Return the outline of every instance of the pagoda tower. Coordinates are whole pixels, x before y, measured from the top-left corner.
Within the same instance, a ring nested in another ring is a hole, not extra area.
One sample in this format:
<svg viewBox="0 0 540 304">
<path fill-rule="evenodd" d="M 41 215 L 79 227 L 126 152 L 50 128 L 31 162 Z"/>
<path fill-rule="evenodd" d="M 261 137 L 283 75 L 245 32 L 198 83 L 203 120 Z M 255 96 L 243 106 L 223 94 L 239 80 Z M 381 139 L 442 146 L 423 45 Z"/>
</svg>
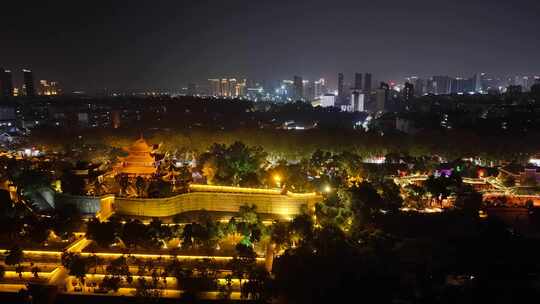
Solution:
<svg viewBox="0 0 540 304">
<path fill-rule="evenodd" d="M 142 136 L 130 146 L 123 149 L 128 153 L 128 157 L 119 157 L 119 162 L 115 168 L 115 172 L 118 174 L 126 174 L 130 176 L 149 176 L 154 175 L 157 171 L 156 163 L 155 159 L 152 155 L 152 148 L 146 142 Z"/>
</svg>

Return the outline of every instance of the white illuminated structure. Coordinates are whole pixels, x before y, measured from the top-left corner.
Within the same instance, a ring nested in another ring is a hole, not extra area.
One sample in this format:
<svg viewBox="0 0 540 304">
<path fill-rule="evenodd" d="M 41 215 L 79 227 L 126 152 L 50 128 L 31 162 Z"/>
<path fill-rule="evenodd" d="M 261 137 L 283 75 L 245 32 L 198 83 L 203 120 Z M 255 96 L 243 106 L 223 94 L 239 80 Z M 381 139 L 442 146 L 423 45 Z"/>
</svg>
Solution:
<svg viewBox="0 0 540 304">
<path fill-rule="evenodd" d="M 321 102 L 320 106 L 323 107 L 331 107 L 335 106 L 336 98 L 337 97 L 333 94 L 326 94 L 321 98 Z"/>
<path fill-rule="evenodd" d="M 529 163 L 534 165 L 538 167 L 540 167 L 540 155 L 536 155 L 536 156 L 530 158 Z"/>
</svg>

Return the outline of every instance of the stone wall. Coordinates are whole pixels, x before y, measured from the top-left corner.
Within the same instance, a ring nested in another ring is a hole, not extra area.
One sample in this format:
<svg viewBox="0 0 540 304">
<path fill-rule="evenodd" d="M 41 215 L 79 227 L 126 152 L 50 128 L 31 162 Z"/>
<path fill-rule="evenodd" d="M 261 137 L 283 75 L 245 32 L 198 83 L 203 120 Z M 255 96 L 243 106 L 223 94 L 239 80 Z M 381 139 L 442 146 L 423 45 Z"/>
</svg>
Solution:
<svg viewBox="0 0 540 304">
<path fill-rule="evenodd" d="M 240 207 L 246 205 L 257 205 L 257 212 L 278 215 L 285 217 L 292 217 L 300 213 L 303 206 L 310 207 L 323 199 L 317 194 L 288 194 L 244 193 L 222 192 L 192 192 L 168 198 L 144 199 L 114 197 L 114 195 L 106 195 L 101 197 L 77 196 L 62 194 L 56 194 L 55 199 L 57 206 L 71 204 L 77 206 L 83 214 L 94 214 L 99 217 L 105 219 L 113 212 L 123 215 L 128 215 L 154 217 L 167 217 L 186 212 L 204 210 L 226 212 L 238 212 Z"/>
<path fill-rule="evenodd" d="M 56 208 L 60 208 L 66 205 L 75 205 L 83 215 L 84 214 L 88 215 L 93 214 L 97 214 L 101 209 L 101 201 L 105 198 L 110 196 L 97 197 L 87 196 L 78 196 L 60 193 L 56 193 L 54 199 Z"/>
<path fill-rule="evenodd" d="M 138 199 L 116 198 L 114 208 L 117 214 L 156 217 L 166 217 L 185 212 L 201 210 L 229 212 L 237 212 L 241 206 L 248 205 L 257 205 L 257 212 L 291 217 L 301 212 L 302 206 L 312 206 L 321 199 L 319 195 L 269 194 L 220 193 L 218 192 L 193 192 L 168 198 L 158 199 Z"/>
</svg>

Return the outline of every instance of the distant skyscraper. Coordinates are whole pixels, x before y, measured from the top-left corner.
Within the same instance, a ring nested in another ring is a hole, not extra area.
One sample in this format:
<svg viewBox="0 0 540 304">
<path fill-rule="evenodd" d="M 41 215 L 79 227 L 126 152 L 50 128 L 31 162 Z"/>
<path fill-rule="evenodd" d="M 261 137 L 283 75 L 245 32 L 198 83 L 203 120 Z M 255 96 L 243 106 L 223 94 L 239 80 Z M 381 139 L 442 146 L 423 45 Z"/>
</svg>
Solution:
<svg viewBox="0 0 540 304">
<path fill-rule="evenodd" d="M 450 93 L 455 94 L 462 94 L 474 91 L 474 78 L 469 78 L 457 77 L 450 80 Z"/>
<path fill-rule="evenodd" d="M 351 98 L 352 111 L 357 112 L 361 112 L 365 111 L 365 94 L 361 93 L 360 92 L 360 91 L 356 89 L 352 91 Z"/>
<path fill-rule="evenodd" d="M 365 75 L 364 84 L 364 88 L 363 86 L 364 91 L 366 94 L 370 94 L 372 89 L 372 74 L 370 73 L 366 73 Z"/>
<path fill-rule="evenodd" d="M 234 90 L 234 96 L 237 97 L 242 97 L 246 95 L 247 79 L 243 79 L 243 80 L 237 83 L 236 84 Z"/>
<path fill-rule="evenodd" d="M 373 112 L 383 112 L 386 110 L 389 94 L 389 86 L 387 83 L 381 82 L 380 86 L 379 88 L 375 90 L 375 106 L 373 110 Z"/>
<path fill-rule="evenodd" d="M 414 96 L 422 96 L 427 90 L 426 86 L 426 82 L 422 79 L 416 76 L 410 76 L 412 77 L 407 77 L 406 80 L 409 83 L 413 85 L 414 89 Z"/>
<path fill-rule="evenodd" d="M 234 78 L 232 78 L 228 80 L 228 96 L 233 97 L 238 97 L 238 95 L 236 93 L 237 80 Z"/>
<path fill-rule="evenodd" d="M 321 107 L 332 107 L 336 106 L 336 96 L 333 94 L 324 94 L 326 95 L 322 96 L 321 103 Z"/>
<path fill-rule="evenodd" d="M 433 76 L 433 81 L 435 90 L 435 94 L 442 95 L 451 93 L 450 92 L 450 81 L 451 81 L 450 77 L 446 76 Z"/>
<path fill-rule="evenodd" d="M 282 82 L 281 86 L 279 90 L 279 95 L 281 95 L 282 101 L 288 101 L 293 99 L 294 97 L 294 81 L 290 80 L 282 80 Z"/>
<path fill-rule="evenodd" d="M 13 84 L 11 71 L 3 68 L 0 68 L 0 97 L 5 99 L 9 98 L 13 96 Z"/>
<path fill-rule="evenodd" d="M 209 92 L 211 96 L 219 96 L 221 95 L 220 84 L 220 79 L 208 79 L 209 83 Z"/>
<path fill-rule="evenodd" d="M 293 101 L 303 100 L 303 81 L 302 77 L 298 76 L 294 76 L 293 81 Z"/>
<path fill-rule="evenodd" d="M 414 97 L 414 86 L 412 83 L 406 82 L 404 86 L 403 93 L 403 97 L 405 101 L 409 101 L 413 99 Z"/>
<path fill-rule="evenodd" d="M 473 76 L 474 82 L 474 91 L 480 93 L 484 92 L 484 86 L 486 75 L 485 73 L 478 73 Z"/>
<path fill-rule="evenodd" d="M 320 97 L 327 93 L 326 84 L 325 80 L 326 79 L 322 78 L 317 81 L 314 82 L 314 91 L 315 97 Z"/>
<path fill-rule="evenodd" d="M 314 100 L 315 98 L 315 89 L 314 82 L 309 81 L 307 80 L 303 80 L 303 97 L 305 100 L 310 102 Z"/>
<path fill-rule="evenodd" d="M 361 91 L 363 86 L 362 83 L 362 73 L 355 73 L 355 82 L 354 89 L 360 91 Z"/>
<path fill-rule="evenodd" d="M 220 96 L 225 97 L 231 96 L 230 95 L 230 93 L 229 80 L 225 78 L 222 78 L 220 82 Z"/>
<path fill-rule="evenodd" d="M 365 99 L 364 103 L 370 107 L 371 107 L 372 101 L 372 74 L 370 73 L 365 73 L 364 78 L 364 84 L 362 90 L 364 93 L 364 99 Z"/>
<path fill-rule="evenodd" d="M 435 87 L 433 79 L 426 79 L 425 86 L 425 93 L 428 94 L 435 94 Z"/>
<path fill-rule="evenodd" d="M 197 95 L 197 87 L 195 83 L 189 83 L 188 85 L 186 94 L 189 96 L 193 96 Z"/>
<path fill-rule="evenodd" d="M 31 97 L 35 96 L 35 92 L 33 75 L 32 71 L 28 69 L 23 69 L 23 75 L 25 91 L 25 95 Z"/>
<path fill-rule="evenodd" d="M 342 102 L 345 96 L 344 93 L 344 77 L 343 73 L 338 73 L 338 103 Z"/>
<path fill-rule="evenodd" d="M 38 94 L 44 96 L 53 96 L 60 95 L 61 93 L 58 82 L 53 81 L 41 80 L 39 82 L 39 89 Z"/>
</svg>

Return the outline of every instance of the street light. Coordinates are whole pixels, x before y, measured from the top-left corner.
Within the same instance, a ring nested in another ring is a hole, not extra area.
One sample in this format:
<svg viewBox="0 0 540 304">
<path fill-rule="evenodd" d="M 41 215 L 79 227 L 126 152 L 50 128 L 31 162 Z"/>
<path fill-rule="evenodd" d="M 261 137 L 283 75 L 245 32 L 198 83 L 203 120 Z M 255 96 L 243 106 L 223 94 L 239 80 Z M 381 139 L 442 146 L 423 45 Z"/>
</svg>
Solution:
<svg viewBox="0 0 540 304">
<path fill-rule="evenodd" d="M 274 174 L 274 178 L 273 176 L 275 182 L 276 182 L 277 187 L 280 188 L 281 186 L 281 176 L 277 174 L 275 176 Z"/>
<path fill-rule="evenodd" d="M 333 190 L 332 189 L 330 185 L 326 185 L 323 190 L 325 191 L 323 192 L 329 193 Z"/>
</svg>

